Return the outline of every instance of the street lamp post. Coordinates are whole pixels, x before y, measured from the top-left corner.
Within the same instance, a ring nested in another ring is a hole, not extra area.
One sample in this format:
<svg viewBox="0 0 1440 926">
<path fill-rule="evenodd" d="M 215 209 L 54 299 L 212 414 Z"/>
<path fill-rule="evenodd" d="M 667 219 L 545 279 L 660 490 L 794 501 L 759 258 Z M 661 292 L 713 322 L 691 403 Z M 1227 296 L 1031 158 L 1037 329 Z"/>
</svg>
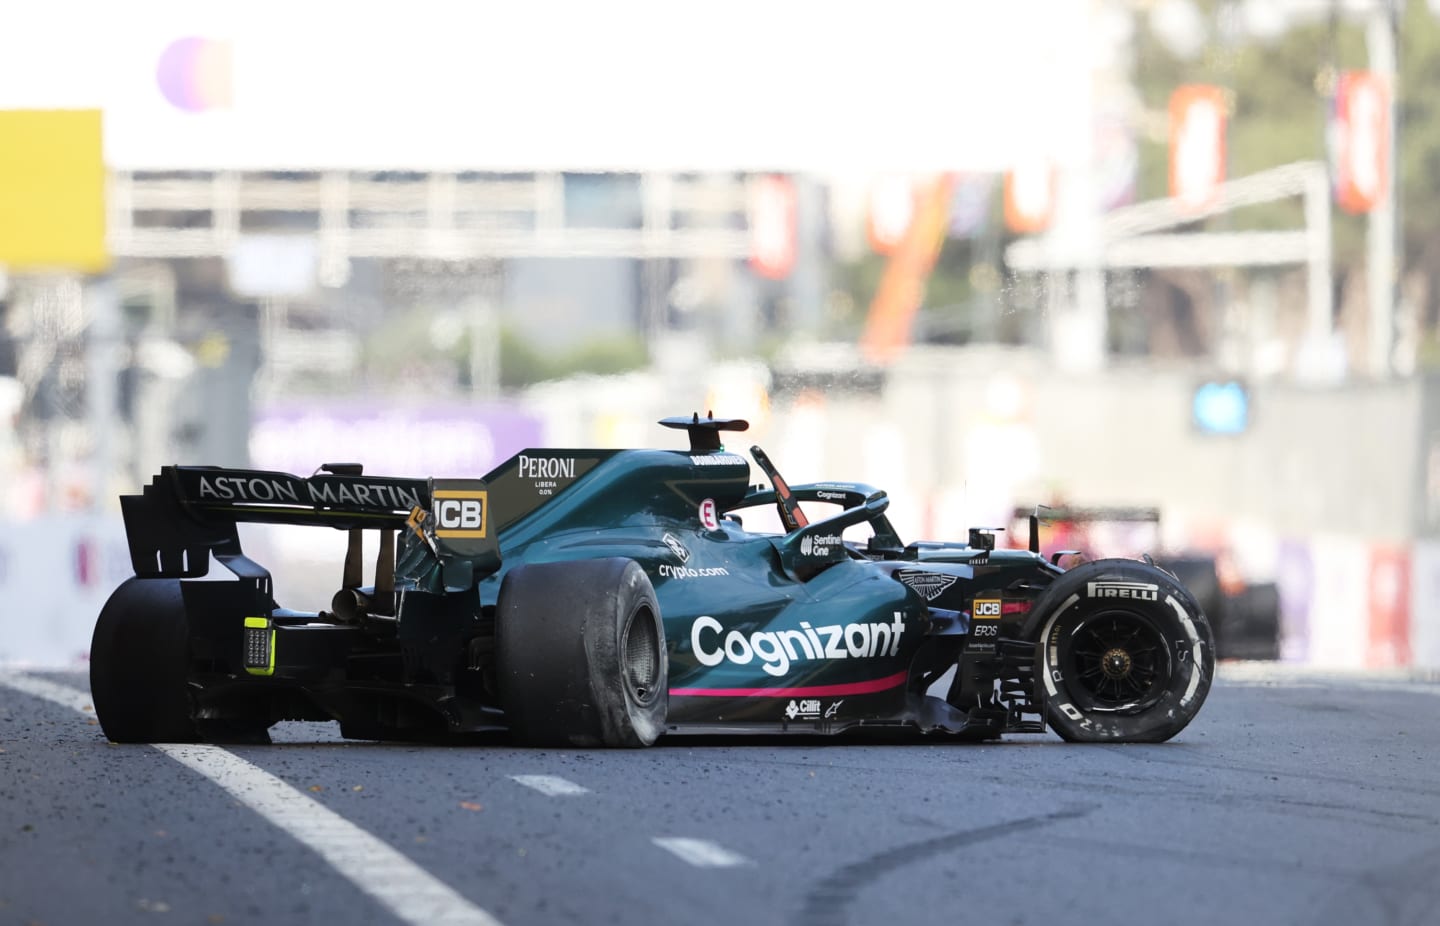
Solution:
<svg viewBox="0 0 1440 926">
<path fill-rule="evenodd" d="M 1372 8 L 1366 22 L 1366 43 L 1370 69 L 1387 89 L 1385 118 L 1386 136 L 1381 142 L 1386 152 L 1387 170 L 1382 195 L 1369 214 L 1367 230 L 1367 282 L 1369 311 L 1369 369 L 1376 379 L 1387 379 L 1394 373 L 1395 316 L 1397 281 L 1397 240 L 1399 236 L 1398 163 L 1398 110 L 1399 80 L 1396 9 L 1393 0 L 1379 0 Z"/>
</svg>

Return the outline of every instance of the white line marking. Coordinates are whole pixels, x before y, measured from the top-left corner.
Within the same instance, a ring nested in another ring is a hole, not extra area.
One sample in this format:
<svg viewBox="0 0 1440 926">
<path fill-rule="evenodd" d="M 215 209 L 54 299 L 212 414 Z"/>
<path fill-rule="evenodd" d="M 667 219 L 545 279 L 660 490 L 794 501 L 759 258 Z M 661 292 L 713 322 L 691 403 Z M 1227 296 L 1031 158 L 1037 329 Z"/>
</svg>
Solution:
<svg viewBox="0 0 1440 926">
<path fill-rule="evenodd" d="M 510 778 L 518 783 L 548 796 L 569 796 L 590 793 L 588 789 L 559 776 L 543 775 L 511 775 Z"/>
<path fill-rule="evenodd" d="M 696 867 L 732 867 L 755 864 L 745 857 L 707 840 L 681 837 L 656 837 L 651 840 L 656 845 L 672 853 L 684 861 Z"/>
<path fill-rule="evenodd" d="M 87 694 L 76 689 L 46 680 L 12 672 L 2 672 L 0 676 L 0 683 L 20 691 L 87 714 L 94 718 L 92 702 Z"/>
<path fill-rule="evenodd" d="M 419 926 L 500 926 L 500 922 L 384 842 L 273 775 L 217 746 L 154 744 L 157 749 L 218 785 L 240 802 L 321 856 L 342 876 L 405 922 Z M 17 673 L 0 673 L 0 684 L 94 716 L 88 695 L 67 686 Z"/>
</svg>

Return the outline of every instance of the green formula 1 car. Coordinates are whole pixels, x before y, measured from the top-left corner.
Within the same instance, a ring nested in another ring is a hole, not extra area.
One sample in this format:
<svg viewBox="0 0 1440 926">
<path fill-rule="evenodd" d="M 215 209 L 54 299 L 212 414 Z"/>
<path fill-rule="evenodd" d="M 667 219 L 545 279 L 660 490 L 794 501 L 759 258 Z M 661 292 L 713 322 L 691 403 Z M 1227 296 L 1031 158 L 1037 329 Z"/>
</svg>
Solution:
<svg viewBox="0 0 1440 926">
<path fill-rule="evenodd" d="M 979 740 L 1051 729 L 1071 741 L 1152 742 L 1172 738 L 1197 714 L 1214 677 L 1213 642 L 1205 614 L 1174 576 L 1146 560 L 1101 560 L 1063 569 L 1036 550 L 997 549 L 992 531 L 972 529 L 966 543 L 903 542 L 885 517 L 887 494 L 857 482 L 787 485 L 758 446 L 750 453 L 770 485 L 750 486 L 750 462 L 722 446 L 722 434 L 746 429 L 745 421 L 690 416 L 660 422 L 688 433 L 686 450 L 525 449 L 479 480 L 371 477 L 358 464 L 326 464 L 314 476 L 212 467 L 167 466 L 140 494 L 121 498 L 135 574 L 112 595 L 97 620 L 91 655 L 91 690 L 102 729 L 115 742 L 267 741 L 270 726 L 284 720 L 336 720 L 346 738 L 446 740 L 499 730 L 528 745 L 644 746 L 667 734 L 831 734 L 875 729 Z M 295 611 L 274 601 L 271 574 L 241 551 L 236 522 L 307 524 L 350 532 L 339 588 L 325 608 Z M 747 531 L 742 519 L 756 507 L 780 517 L 779 531 Z M 362 559 L 364 531 L 378 532 L 378 561 L 368 584 Z"/>
</svg>

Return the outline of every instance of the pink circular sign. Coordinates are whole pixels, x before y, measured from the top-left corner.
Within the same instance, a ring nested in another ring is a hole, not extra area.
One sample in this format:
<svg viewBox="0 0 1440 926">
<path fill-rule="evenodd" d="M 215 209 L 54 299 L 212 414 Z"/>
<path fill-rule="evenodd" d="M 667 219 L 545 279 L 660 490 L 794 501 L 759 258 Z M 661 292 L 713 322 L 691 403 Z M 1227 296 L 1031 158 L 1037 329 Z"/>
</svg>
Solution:
<svg viewBox="0 0 1440 926">
<path fill-rule="evenodd" d="M 167 101 L 179 109 L 193 113 L 230 108 L 232 101 L 232 56 L 230 42 L 191 36 L 175 40 L 166 47 L 157 62 L 156 79 L 160 91 Z"/>
</svg>

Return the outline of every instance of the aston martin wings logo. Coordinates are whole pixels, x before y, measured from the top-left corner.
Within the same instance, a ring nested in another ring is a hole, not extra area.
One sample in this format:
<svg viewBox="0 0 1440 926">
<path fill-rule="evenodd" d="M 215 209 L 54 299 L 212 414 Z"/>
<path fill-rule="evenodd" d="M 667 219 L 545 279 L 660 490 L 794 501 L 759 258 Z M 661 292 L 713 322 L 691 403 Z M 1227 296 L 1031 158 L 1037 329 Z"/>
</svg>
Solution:
<svg viewBox="0 0 1440 926">
<path fill-rule="evenodd" d="M 959 577 L 938 573 L 923 571 L 905 570 L 896 574 L 899 581 L 919 594 L 928 601 L 932 601 L 955 583 Z"/>
</svg>

